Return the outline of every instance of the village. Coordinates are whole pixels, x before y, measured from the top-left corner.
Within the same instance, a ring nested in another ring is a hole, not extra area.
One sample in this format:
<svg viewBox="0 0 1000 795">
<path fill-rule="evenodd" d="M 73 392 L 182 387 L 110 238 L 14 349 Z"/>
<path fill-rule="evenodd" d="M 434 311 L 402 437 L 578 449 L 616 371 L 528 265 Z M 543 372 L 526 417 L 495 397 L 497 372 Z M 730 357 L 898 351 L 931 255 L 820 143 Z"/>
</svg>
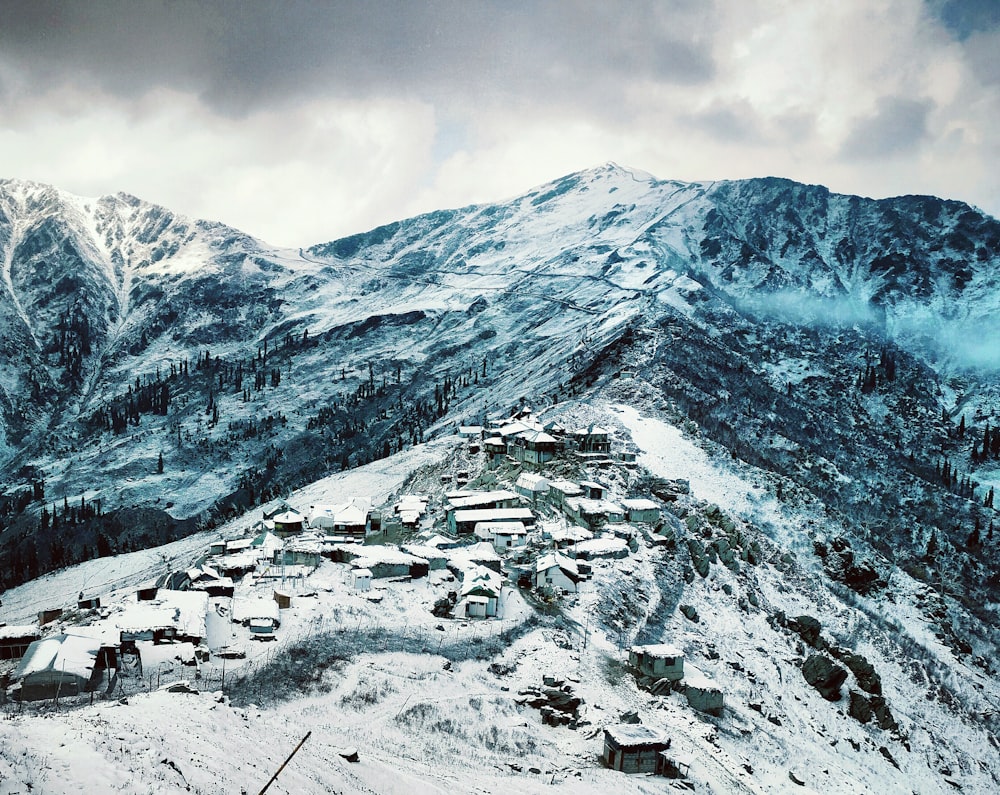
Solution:
<svg viewBox="0 0 1000 795">
<path fill-rule="evenodd" d="M 238 678 L 245 679 L 330 625 L 389 626 L 392 612 L 425 649 L 446 643 L 477 644 L 490 637 L 493 650 L 537 613 L 557 611 L 589 588 L 595 567 L 609 568 L 646 546 L 667 542 L 671 518 L 651 495 L 624 496 L 636 456 L 627 450 L 613 450 L 609 431 L 593 425 L 577 429 L 540 423 L 528 408 L 488 427 L 458 427 L 455 454 L 437 489 L 399 494 L 380 506 L 361 494 L 337 503 L 298 504 L 294 497 L 269 504 L 237 537 L 215 539 L 186 568 L 174 568 L 128 592 L 79 593 L 75 606 L 46 605 L 34 626 L 0 626 L 0 669 L 8 709 L 64 707 L 168 687 L 183 692 L 221 691 Z M 712 717 L 724 714 L 723 692 L 712 679 L 685 661 L 683 651 L 671 645 L 657 644 L 620 649 L 623 663 L 640 687 L 654 694 L 682 693 L 692 709 Z M 601 761 L 612 770 L 684 778 L 684 763 L 671 755 L 668 735 L 625 714 L 620 723 L 605 726 Z M 585 725 L 570 686 L 563 678 L 547 677 L 543 687 L 519 691 L 516 703 L 539 708 L 542 721 L 554 725 Z"/>
</svg>

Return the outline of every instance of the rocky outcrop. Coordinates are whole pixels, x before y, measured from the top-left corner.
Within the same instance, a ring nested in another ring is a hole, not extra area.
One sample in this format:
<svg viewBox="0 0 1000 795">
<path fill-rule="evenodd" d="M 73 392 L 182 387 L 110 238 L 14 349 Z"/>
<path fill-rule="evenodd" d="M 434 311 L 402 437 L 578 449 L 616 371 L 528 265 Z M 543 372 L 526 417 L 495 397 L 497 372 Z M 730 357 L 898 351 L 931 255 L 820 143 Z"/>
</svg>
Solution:
<svg viewBox="0 0 1000 795">
<path fill-rule="evenodd" d="M 802 665 L 803 675 L 807 682 L 812 686 L 826 699 L 830 701 L 838 701 L 841 696 L 841 687 L 846 680 L 848 675 L 847 671 L 822 654 L 811 654 Z"/>
</svg>

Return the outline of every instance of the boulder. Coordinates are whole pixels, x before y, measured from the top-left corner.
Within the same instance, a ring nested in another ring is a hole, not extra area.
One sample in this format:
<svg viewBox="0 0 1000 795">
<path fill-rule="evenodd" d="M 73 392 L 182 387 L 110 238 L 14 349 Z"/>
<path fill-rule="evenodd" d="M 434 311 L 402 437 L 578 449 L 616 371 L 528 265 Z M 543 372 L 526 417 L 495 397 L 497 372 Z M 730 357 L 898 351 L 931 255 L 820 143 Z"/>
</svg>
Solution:
<svg viewBox="0 0 1000 795">
<path fill-rule="evenodd" d="M 836 701 L 840 699 L 841 693 L 840 689 L 848 675 L 847 671 L 822 654 L 811 654 L 802 665 L 803 675 L 807 682 L 816 689 L 826 699 L 830 701 Z"/>
<path fill-rule="evenodd" d="M 694 623 L 698 623 L 700 619 L 698 612 L 692 605 L 684 604 L 679 607 L 681 612 L 686 618 Z"/>
<path fill-rule="evenodd" d="M 787 627 L 799 635 L 805 643 L 814 648 L 823 648 L 824 645 L 820 636 L 822 626 L 820 621 L 814 617 L 807 615 L 800 615 L 788 621 Z"/>
<path fill-rule="evenodd" d="M 854 690 L 849 690 L 849 696 L 850 700 L 848 714 L 863 724 L 870 722 L 874 714 L 871 703 L 867 696 Z"/>
</svg>

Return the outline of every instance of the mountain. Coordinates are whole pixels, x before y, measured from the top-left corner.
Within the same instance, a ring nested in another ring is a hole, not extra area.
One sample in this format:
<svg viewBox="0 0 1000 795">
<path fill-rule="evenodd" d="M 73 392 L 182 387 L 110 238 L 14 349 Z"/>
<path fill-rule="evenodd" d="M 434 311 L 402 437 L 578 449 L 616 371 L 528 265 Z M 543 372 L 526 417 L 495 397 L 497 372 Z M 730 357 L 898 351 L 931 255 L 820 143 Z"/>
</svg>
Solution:
<svg viewBox="0 0 1000 795">
<path fill-rule="evenodd" d="M 365 741 L 375 765 L 325 779 L 312 762 L 299 791 L 387 789 L 392 770 L 417 787 L 540 790 L 512 771 L 527 754 L 548 774 L 590 792 L 626 786 L 618 775 L 594 769 L 592 737 L 528 720 L 509 699 L 544 673 L 575 671 L 597 727 L 631 709 L 671 727 L 703 784 L 722 791 L 775 791 L 803 780 L 816 791 L 993 791 L 999 781 L 996 605 L 1000 600 L 992 491 L 1000 482 L 1000 222 L 966 205 L 928 196 L 868 200 L 779 179 L 681 184 L 611 164 L 558 179 L 509 201 L 436 212 L 298 250 L 279 249 L 223 225 L 188 219 L 126 195 L 84 200 L 31 182 L 0 181 L 0 232 L 4 285 L 0 297 L 0 557 L 5 621 L 25 621 L 39 606 L 95 586 L 133 588 L 172 561 L 183 568 L 212 537 L 244 534 L 259 515 L 246 509 L 284 497 L 297 507 L 368 492 L 378 501 L 406 490 L 442 497 L 460 462 L 481 485 L 516 475 L 515 467 L 488 474 L 463 451 L 456 430 L 524 408 L 566 427 L 602 425 L 639 461 L 598 470 L 564 464 L 566 474 L 606 479 L 617 496 L 655 496 L 664 507 L 668 534 L 637 538 L 627 559 L 594 565 L 593 589 L 561 607 L 520 606 L 498 644 L 454 623 L 440 630 L 419 584 L 398 585 L 391 608 L 341 595 L 342 584 L 324 580 L 314 597 L 330 614 L 352 605 L 332 635 L 299 617 L 287 621 L 310 642 L 229 685 L 226 719 L 243 744 L 310 723 L 327 759 L 336 744 Z M 696 721 L 669 698 L 655 699 L 622 674 L 622 645 L 674 642 L 727 688 L 727 716 Z M 155 695 L 120 706 L 121 721 L 169 760 L 192 756 L 186 736 L 212 736 L 214 707 L 197 707 L 162 741 Z M 235 790 L 251 760 L 243 752 L 206 763 L 202 791 Z M 81 712 L 63 717 L 65 733 L 113 758 L 112 784 L 129 768 Z M 843 666 L 849 694 L 818 693 L 817 655 Z M 429 752 L 447 760 L 440 780 L 415 761 Z M 421 682 L 415 704 L 400 671 Z M 489 738 L 469 729 L 482 719 L 494 728 Z M 499 777 L 481 784 L 481 762 Z M 455 688 L 481 696 L 452 702 Z M 476 752 L 461 763 L 454 744 Z M 254 705 L 284 703 L 261 716 Z"/>
<path fill-rule="evenodd" d="M 967 496 L 982 500 L 992 469 L 971 462 L 972 438 L 997 425 L 996 355 L 1000 222 L 959 203 L 918 196 L 874 201 L 776 179 L 684 184 L 609 165 L 556 180 L 508 202 L 436 212 L 298 251 L 280 250 L 221 224 L 195 221 L 123 194 L 90 201 L 25 181 L 0 182 L 0 244 L 3 254 L 0 462 L 5 495 L 3 549 L 22 549 L 7 582 L 100 551 L 129 549 L 185 532 L 323 474 L 387 455 L 425 437 L 525 402 L 541 405 L 569 398 L 632 365 L 652 368 L 651 382 L 723 443 L 814 490 L 819 487 L 842 510 L 869 503 L 864 486 L 873 466 L 901 504 L 913 545 L 925 544 L 929 526 L 948 537 L 971 531 Z M 943 499 L 957 521 L 909 515 L 907 506 L 947 456 L 950 470 L 982 479 L 983 485 Z M 153 534 L 90 521 L 98 514 L 139 508 L 164 511 Z M 51 526 L 35 531 L 48 516 L 89 524 L 67 549 Z M 957 414 L 966 414 L 968 444 L 948 435 Z M 834 462 L 815 485 L 816 458 Z M 868 372 L 880 389 L 855 391 Z"/>
</svg>

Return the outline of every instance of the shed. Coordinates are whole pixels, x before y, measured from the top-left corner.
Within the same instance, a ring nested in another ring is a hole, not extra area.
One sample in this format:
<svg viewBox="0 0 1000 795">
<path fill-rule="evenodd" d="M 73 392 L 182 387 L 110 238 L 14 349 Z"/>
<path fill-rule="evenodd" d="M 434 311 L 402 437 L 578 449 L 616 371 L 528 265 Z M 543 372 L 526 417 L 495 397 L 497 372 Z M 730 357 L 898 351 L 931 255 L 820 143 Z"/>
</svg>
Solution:
<svg viewBox="0 0 1000 795">
<path fill-rule="evenodd" d="M 0 629 L 0 660 L 20 659 L 24 655 L 30 645 L 41 637 L 38 629 L 34 626 L 2 625 Z"/>
<path fill-rule="evenodd" d="M 60 695 L 73 696 L 90 689 L 99 671 L 99 660 L 102 647 L 101 640 L 78 634 L 64 634 L 35 641 L 27 649 L 12 677 L 20 686 L 19 695 L 22 700 L 36 700 L 56 698 Z"/>
<path fill-rule="evenodd" d="M 277 589 L 273 589 L 273 598 L 279 609 L 279 610 L 288 609 L 291 607 L 291 595 L 284 591 Z"/>
<path fill-rule="evenodd" d="M 351 571 L 352 588 L 357 591 L 366 592 L 371 590 L 373 574 L 371 570 L 367 568 L 356 568 Z"/>
<path fill-rule="evenodd" d="M 724 708 L 724 695 L 720 687 L 709 677 L 693 666 L 689 666 L 684 676 L 685 692 L 689 705 L 696 710 L 717 716 L 721 716 Z"/>
<path fill-rule="evenodd" d="M 660 754 L 670 748 L 671 740 L 662 732 L 642 724 L 617 724 L 605 728 L 604 748 L 602 760 L 607 767 L 627 773 L 657 773 Z"/>
<path fill-rule="evenodd" d="M 667 679 L 673 681 L 678 681 L 684 677 L 684 654 L 680 649 L 666 644 L 632 646 L 629 652 L 629 664 L 642 674 L 659 679 Z"/>
<path fill-rule="evenodd" d="M 63 608 L 52 608 L 48 609 L 45 609 L 38 612 L 38 621 L 40 626 L 42 626 L 56 620 L 62 616 L 63 612 Z"/>
<path fill-rule="evenodd" d="M 622 500 L 622 506 L 624 507 L 627 521 L 634 523 L 643 523 L 655 525 L 661 520 L 661 514 L 659 505 L 652 500 L 640 498 L 629 498 Z"/>
<path fill-rule="evenodd" d="M 490 569 L 480 566 L 465 570 L 461 591 L 461 599 L 457 606 L 457 612 L 468 617 L 492 617 L 497 615 L 502 588 L 502 580 L 500 575 Z"/>
<path fill-rule="evenodd" d="M 83 610 L 95 610 L 101 608 L 101 602 L 100 597 L 85 598 L 81 597 L 78 600 L 78 609 Z"/>
</svg>

